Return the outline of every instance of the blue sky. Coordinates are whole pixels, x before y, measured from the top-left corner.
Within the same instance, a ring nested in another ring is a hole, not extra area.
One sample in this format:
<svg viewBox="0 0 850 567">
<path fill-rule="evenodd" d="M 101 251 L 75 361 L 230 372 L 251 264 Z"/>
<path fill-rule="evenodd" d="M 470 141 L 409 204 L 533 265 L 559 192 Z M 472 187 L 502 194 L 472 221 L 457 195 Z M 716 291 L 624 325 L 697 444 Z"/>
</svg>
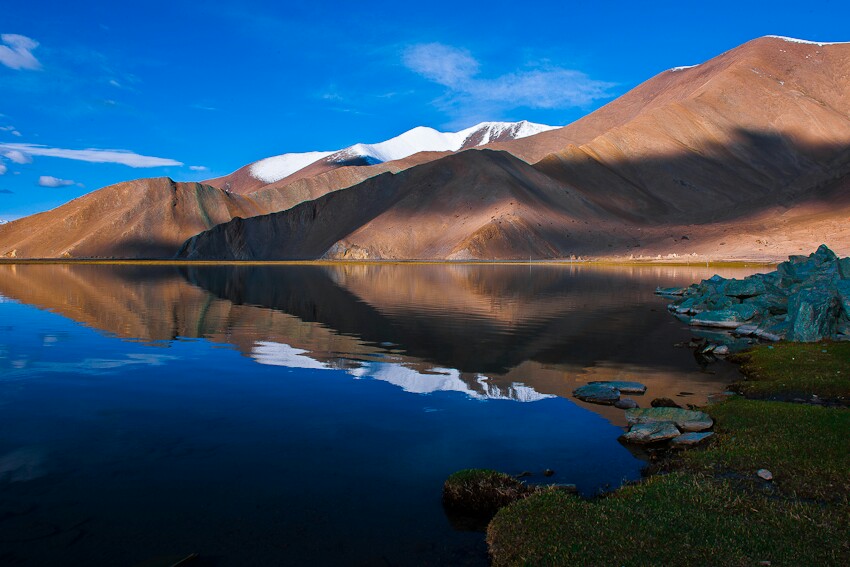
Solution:
<svg viewBox="0 0 850 567">
<path fill-rule="evenodd" d="M 653 2 L 643 6 L 635 2 L 470 2 L 388 3 L 239 1 L 61 2 L 1 0 L 0 15 L 0 220 L 8 220 L 50 208 L 94 189 L 128 179 L 166 175 L 178 180 L 200 180 L 222 175 L 257 159 L 286 152 L 339 149 L 357 142 L 379 142 L 420 124 L 453 131 L 486 120 L 528 120 L 555 125 L 568 124 L 666 68 L 699 63 L 758 36 L 774 34 L 820 41 L 850 41 L 847 25 L 850 8 L 845 2 Z"/>
</svg>

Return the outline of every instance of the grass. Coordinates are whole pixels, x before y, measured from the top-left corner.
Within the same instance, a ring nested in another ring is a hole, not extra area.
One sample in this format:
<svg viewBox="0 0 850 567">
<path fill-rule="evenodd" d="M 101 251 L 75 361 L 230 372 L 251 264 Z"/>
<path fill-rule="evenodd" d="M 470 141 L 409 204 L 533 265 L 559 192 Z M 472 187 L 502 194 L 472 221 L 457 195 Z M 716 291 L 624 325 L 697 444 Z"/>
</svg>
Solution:
<svg viewBox="0 0 850 567">
<path fill-rule="evenodd" d="M 591 502 L 558 492 L 540 492 L 501 509 L 488 526 L 487 539 L 495 566 L 534 565 L 845 565 L 850 551 L 850 409 L 736 397 L 706 408 L 716 422 L 714 441 L 707 448 L 690 450 L 668 462 L 668 474 L 659 474 Z M 746 394 L 764 398 L 802 394 L 808 400 L 812 394 L 831 399 L 847 399 L 850 344 L 789 344 L 757 348 L 741 359 L 750 378 L 740 390 Z M 764 467 L 774 474 L 773 482 L 761 481 L 755 472 Z"/>
<path fill-rule="evenodd" d="M 684 454 L 681 465 L 686 469 L 710 474 L 727 475 L 734 473 L 747 488 L 752 490 L 761 484 L 755 475 L 757 469 L 766 468 L 774 474 L 774 480 L 770 485 L 776 493 L 788 498 L 814 499 L 820 501 L 847 500 L 850 490 L 850 410 L 780 402 L 750 400 L 738 397 L 710 407 L 709 411 L 716 421 L 717 440 L 705 451 L 691 451 Z"/>
<path fill-rule="evenodd" d="M 764 494 L 742 492 L 730 481 L 693 473 L 678 472 L 652 477 L 640 484 L 626 487 L 605 498 L 588 501 L 557 492 L 546 492 L 529 497 L 501 510 L 489 525 L 487 537 L 494 566 L 535 565 L 683 565 L 758 565 L 766 560 L 772 565 L 843 565 L 850 550 L 850 508 L 845 505 L 780 500 Z"/>
<path fill-rule="evenodd" d="M 741 370 L 748 379 L 735 385 L 736 390 L 748 397 L 790 399 L 797 397 L 807 399 L 814 395 L 846 405 L 850 404 L 850 342 L 794 343 L 783 343 L 773 345 L 762 345 L 747 352 L 736 355 L 731 359 L 741 364 Z"/>
<path fill-rule="evenodd" d="M 448 509 L 474 516 L 492 517 L 499 509 L 534 492 L 533 488 L 507 474 L 487 469 L 465 469 L 450 475 L 444 483 L 443 492 L 443 503 Z"/>
</svg>

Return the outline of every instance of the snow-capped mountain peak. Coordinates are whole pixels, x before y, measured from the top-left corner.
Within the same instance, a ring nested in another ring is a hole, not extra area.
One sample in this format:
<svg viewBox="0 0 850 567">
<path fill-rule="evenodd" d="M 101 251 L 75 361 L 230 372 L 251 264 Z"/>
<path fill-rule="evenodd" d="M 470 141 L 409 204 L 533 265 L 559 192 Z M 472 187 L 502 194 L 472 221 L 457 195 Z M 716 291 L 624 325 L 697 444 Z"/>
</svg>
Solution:
<svg viewBox="0 0 850 567">
<path fill-rule="evenodd" d="M 522 121 L 520 122 L 485 122 L 457 132 L 441 132 L 429 127 L 417 127 L 388 140 L 373 144 L 359 143 L 338 151 L 294 153 L 275 156 L 258 161 L 250 166 L 250 174 L 255 178 L 265 183 L 277 182 L 318 161 L 324 159 L 327 164 L 339 166 L 354 164 L 361 165 L 369 165 L 402 159 L 414 154 L 425 151 L 441 152 L 446 151 L 456 151 L 484 145 L 494 142 L 523 138 L 559 127 Z"/>
</svg>

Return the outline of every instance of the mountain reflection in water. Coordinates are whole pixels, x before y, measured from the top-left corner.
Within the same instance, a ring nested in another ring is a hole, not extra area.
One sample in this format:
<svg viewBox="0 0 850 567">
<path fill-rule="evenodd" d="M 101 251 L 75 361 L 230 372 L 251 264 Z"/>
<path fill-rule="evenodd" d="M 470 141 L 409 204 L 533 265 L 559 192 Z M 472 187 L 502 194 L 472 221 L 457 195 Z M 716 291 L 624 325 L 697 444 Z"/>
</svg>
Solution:
<svg viewBox="0 0 850 567">
<path fill-rule="evenodd" d="M 715 269 L 675 266 L 596 267 L 575 265 L 469 265 L 341 264 L 337 265 L 105 266 L 77 265 L 0 265 L 0 294 L 60 314 L 122 338 L 155 342 L 184 338 L 203 338 L 232 345 L 259 363 L 304 368 L 343 368 L 356 377 L 369 376 L 396 384 L 409 392 L 460 391 L 474 397 L 512 398 L 527 402 L 553 395 L 569 398 L 574 387 L 592 380 L 625 379 L 642 381 L 650 387 L 645 399 L 688 392 L 686 403 L 702 403 L 707 395 L 729 383 L 734 369 L 719 363 L 707 374 L 694 360 L 691 352 L 673 346 L 690 336 L 686 328 L 666 313 L 664 300 L 652 294 L 657 285 L 684 285 L 712 275 Z M 621 424 L 622 414 L 612 409 L 577 402 Z M 746 275 L 754 269 L 726 269 L 724 275 Z"/>
<path fill-rule="evenodd" d="M 672 267 L 611 268 L 545 265 L 327 265 L 273 266 L 11 265 L 0 266 L 0 562 L 23 565 L 132 565 L 179 553 L 199 552 L 212 565 L 312 564 L 484 565 L 488 562 L 482 534 L 455 531 L 440 507 L 439 490 L 447 474 L 466 467 L 496 468 L 514 474 L 531 470 L 530 481 L 575 483 L 586 496 L 638 477 L 643 464 L 618 442 L 624 412 L 573 400 L 572 389 L 593 379 L 641 380 L 650 388 L 640 404 L 661 395 L 697 404 L 730 381 L 734 368 L 721 362 L 702 369 L 690 350 L 673 347 L 691 332 L 668 314 L 654 287 L 683 285 L 713 274 L 709 269 Z"/>
</svg>

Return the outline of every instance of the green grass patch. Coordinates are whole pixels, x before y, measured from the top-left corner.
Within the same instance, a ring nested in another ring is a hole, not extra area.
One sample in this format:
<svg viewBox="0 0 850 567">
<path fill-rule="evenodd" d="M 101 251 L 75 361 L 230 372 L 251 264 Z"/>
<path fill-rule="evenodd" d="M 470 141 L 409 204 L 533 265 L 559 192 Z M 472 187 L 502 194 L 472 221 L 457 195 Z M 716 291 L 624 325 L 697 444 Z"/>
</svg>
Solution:
<svg viewBox="0 0 850 567">
<path fill-rule="evenodd" d="M 494 566 L 535 565 L 756 565 L 767 560 L 772 565 L 844 565 L 850 548 L 850 508 L 844 505 L 782 500 L 762 494 L 744 494 L 732 482 L 694 473 L 677 472 L 653 477 L 640 484 L 626 487 L 605 498 L 588 501 L 558 492 L 545 492 L 531 496 L 502 509 L 489 525 L 487 537 Z"/>
<path fill-rule="evenodd" d="M 850 342 L 801 343 L 783 342 L 774 345 L 761 345 L 749 351 L 730 357 L 733 361 L 741 364 L 741 370 L 748 379 L 735 385 L 736 390 L 748 397 L 782 399 L 792 399 L 796 397 L 809 399 L 812 395 L 850 405 Z"/>
<path fill-rule="evenodd" d="M 748 487 L 755 489 L 763 484 L 754 473 L 763 467 L 773 472 L 774 480 L 770 485 L 783 497 L 814 499 L 824 501 L 847 500 L 850 493 L 850 411 L 843 408 L 832 408 L 803 404 L 750 400 L 737 397 L 707 408 L 716 422 L 714 442 L 705 450 L 694 450 L 683 453 L 682 463 L 685 468 L 709 474 L 728 475 L 733 472 Z"/>
</svg>

